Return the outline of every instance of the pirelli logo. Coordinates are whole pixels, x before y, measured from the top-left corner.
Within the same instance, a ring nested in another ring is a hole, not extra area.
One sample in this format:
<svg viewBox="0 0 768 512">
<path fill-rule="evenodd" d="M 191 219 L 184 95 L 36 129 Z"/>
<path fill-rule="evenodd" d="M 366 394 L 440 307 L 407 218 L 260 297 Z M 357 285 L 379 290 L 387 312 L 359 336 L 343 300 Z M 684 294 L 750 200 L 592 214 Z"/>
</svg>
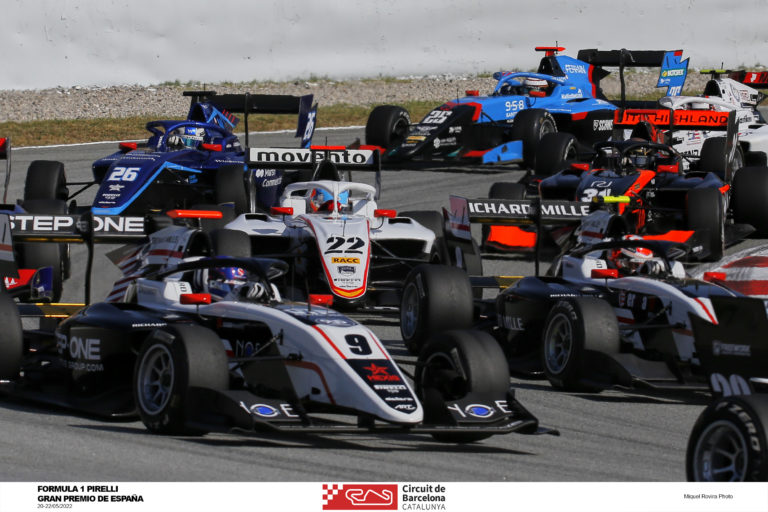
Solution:
<svg viewBox="0 0 768 512">
<path fill-rule="evenodd" d="M 667 127 L 672 126 L 680 128 L 691 128 L 700 127 L 712 129 L 720 128 L 727 129 L 730 112 L 722 112 L 702 110 L 639 109 L 617 110 L 614 115 L 614 126 L 634 126 L 642 122 L 648 122 L 657 127 Z"/>
</svg>

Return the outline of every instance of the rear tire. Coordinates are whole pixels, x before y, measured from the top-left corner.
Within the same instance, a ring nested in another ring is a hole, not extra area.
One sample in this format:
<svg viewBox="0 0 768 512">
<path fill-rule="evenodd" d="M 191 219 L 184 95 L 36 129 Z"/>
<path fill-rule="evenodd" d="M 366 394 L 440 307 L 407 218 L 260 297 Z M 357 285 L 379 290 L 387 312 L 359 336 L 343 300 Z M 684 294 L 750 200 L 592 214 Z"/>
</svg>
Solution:
<svg viewBox="0 0 768 512">
<path fill-rule="evenodd" d="M 406 279 L 402 294 L 400 313 L 400 327 L 402 338 L 407 349 L 414 355 L 419 354 L 424 343 L 431 334 L 451 329 L 466 329 L 472 325 L 474 310 L 472 288 L 466 273 L 461 269 L 455 267 L 440 265 L 419 265 L 412 270 Z"/>
<path fill-rule="evenodd" d="M 524 166 L 530 169 L 536 169 L 536 153 L 539 142 L 545 134 L 557 132 L 556 123 L 552 115 L 544 109 L 525 109 L 516 114 L 513 124 L 511 136 L 511 140 L 523 140 L 523 160 Z"/>
<path fill-rule="evenodd" d="M 578 154 L 578 143 L 576 137 L 569 133 L 561 132 L 545 133 L 539 142 L 536 151 L 536 161 L 535 173 L 540 176 L 550 176 L 562 170 L 568 165 L 568 161 L 576 161 Z"/>
<path fill-rule="evenodd" d="M 472 393 L 476 393 L 499 398 L 506 397 L 510 382 L 509 369 L 503 352 L 494 338 L 484 331 L 461 330 L 444 332 L 431 338 L 419 355 L 415 376 L 416 392 L 424 405 L 426 423 L 437 423 L 445 413 L 443 401 L 459 400 Z M 490 437 L 493 434 L 468 432 L 432 433 L 437 441 L 449 443 L 469 443 Z M 429 400 L 429 394 L 437 392 L 442 400 Z"/>
<path fill-rule="evenodd" d="M 213 252 L 215 256 L 226 256 L 236 258 L 247 258 L 251 256 L 251 245 L 249 236 L 243 231 L 227 229 L 216 229 L 209 233 L 212 242 Z"/>
<path fill-rule="evenodd" d="M 589 370 L 585 364 L 585 349 L 609 354 L 618 352 L 619 342 L 618 325 L 614 311 L 606 301 L 590 297 L 581 297 L 571 300 L 557 302 L 550 311 L 545 323 L 546 327 L 542 335 L 541 352 L 542 367 L 547 378 L 554 388 L 569 391 L 600 391 L 597 387 L 583 383 L 582 379 Z"/>
<path fill-rule="evenodd" d="M 215 200 L 216 204 L 233 203 L 236 215 L 240 215 L 244 213 L 248 213 L 249 203 L 245 180 L 246 176 L 242 165 L 226 165 L 221 167 L 216 171 L 215 186 Z"/>
<path fill-rule="evenodd" d="M 756 235 L 763 237 L 768 236 L 768 167 L 744 167 L 738 171 L 734 177 L 731 199 L 731 204 L 735 222 L 750 224 L 757 230 Z"/>
<path fill-rule="evenodd" d="M 410 116 L 407 110 L 401 107 L 392 105 L 382 105 L 374 108 L 368 118 L 365 130 L 365 136 L 366 144 L 378 146 L 390 149 L 399 145 L 407 136 L 411 121 Z"/>
<path fill-rule="evenodd" d="M 712 172 L 718 175 L 721 179 L 725 180 L 734 175 L 744 165 L 744 157 L 739 146 L 736 147 L 733 158 L 728 162 L 726 162 L 726 137 L 712 137 L 704 140 L 699 156 L 699 162 L 698 171 Z"/>
<path fill-rule="evenodd" d="M 221 340 L 212 330 L 196 325 L 174 325 L 172 329 L 173 338 L 169 342 L 163 337 L 150 336 L 143 344 L 137 357 L 132 384 L 136 406 L 143 423 L 152 433 L 172 435 L 204 435 L 207 431 L 187 427 L 187 392 L 190 387 L 201 387 L 216 390 L 225 390 L 228 386 L 228 361 Z"/>
<path fill-rule="evenodd" d="M 3 327 L 3 334 L 0 338 L 0 380 L 12 380 L 18 378 L 22 362 L 23 352 L 23 334 L 21 320 L 16 303 L 2 285 L 0 285 L 0 323 Z"/>
<path fill-rule="evenodd" d="M 748 395 L 725 397 L 708 406 L 698 418 L 690 434 L 686 454 L 686 473 L 688 481 L 768 481 L 768 443 L 766 439 L 766 427 L 768 423 L 768 395 Z"/>
<path fill-rule="evenodd" d="M 723 197 L 720 191 L 714 188 L 702 188 L 698 189 L 691 189 L 687 194 L 686 214 L 688 229 L 704 232 L 703 241 L 705 248 L 709 253 L 706 261 L 718 261 L 723 257 L 725 244 L 724 227 L 724 216 Z"/>
<path fill-rule="evenodd" d="M 410 218 L 430 230 L 435 234 L 435 240 L 432 252 L 430 256 L 431 263 L 438 263 L 448 265 L 452 264 L 445 238 L 444 220 L 443 215 L 435 211 L 407 211 L 400 213 L 400 216 Z"/>
<path fill-rule="evenodd" d="M 24 200 L 67 200 L 69 195 L 66 182 L 65 168 L 61 162 L 55 161 L 36 160 L 30 164 L 25 181 Z"/>
</svg>

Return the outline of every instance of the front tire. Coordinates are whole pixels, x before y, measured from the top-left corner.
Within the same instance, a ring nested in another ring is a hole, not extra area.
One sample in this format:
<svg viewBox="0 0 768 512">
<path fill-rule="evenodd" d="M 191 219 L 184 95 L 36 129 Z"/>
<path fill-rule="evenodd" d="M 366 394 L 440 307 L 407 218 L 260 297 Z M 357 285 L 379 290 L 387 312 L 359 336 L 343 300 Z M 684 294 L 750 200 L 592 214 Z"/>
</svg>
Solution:
<svg viewBox="0 0 768 512">
<path fill-rule="evenodd" d="M 63 163 L 56 161 L 35 160 L 30 164 L 25 181 L 24 196 L 24 200 L 67 200 L 69 195 L 66 180 L 65 169 Z"/>
<path fill-rule="evenodd" d="M 749 395 L 725 397 L 708 406 L 698 418 L 689 437 L 686 455 L 686 473 L 688 481 L 768 481 L 768 443 L 766 439 L 766 425 L 768 425 L 768 395 Z"/>
<path fill-rule="evenodd" d="M 433 333 L 451 329 L 465 329 L 471 326 L 473 319 L 473 301 L 472 288 L 467 275 L 463 270 L 456 267 L 440 265 L 419 265 L 412 270 L 406 279 L 400 306 L 400 329 L 402 338 L 407 349 L 413 354 L 418 354 L 429 336 Z"/>
<path fill-rule="evenodd" d="M 585 384 L 583 380 L 590 369 L 586 368 L 586 358 L 585 351 L 590 350 L 608 354 L 618 352 L 619 340 L 618 325 L 614 311 L 608 303 L 600 299 L 589 297 L 581 297 L 571 300 L 558 302 L 550 311 L 545 323 L 546 327 L 542 337 L 541 351 L 542 367 L 547 378 L 554 388 L 569 391 L 597 391 L 601 389 L 591 385 Z"/>
<path fill-rule="evenodd" d="M 366 144 L 378 146 L 390 149 L 399 145 L 407 136 L 411 121 L 410 116 L 407 110 L 401 107 L 392 105 L 382 105 L 374 108 L 368 118 L 365 130 L 365 136 Z"/>
<path fill-rule="evenodd" d="M 201 326 L 187 325 L 176 325 L 171 332 L 172 336 L 151 336 L 144 342 L 137 357 L 133 380 L 134 399 L 142 422 L 152 433 L 172 435 L 204 435 L 206 431 L 187 427 L 187 391 L 191 386 L 224 391 L 228 385 L 227 357 L 220 339 L 214 332 Z"/>
<path fill-rule="evenodd" d="M 419 355 L 415 376 L 416 393 L 422 401 L 425 411 L 425 423 L 437 423 L 445 415 L 444 402 L 461 399 L 472 393 L 482 394 L 492 397 L 506 397 L 510 379 L 509 371 L 504 354 L 496 340 L 486 332 L 470 330 L 444 332 L 432 338 L 426 345 Z M 449 443 L 469 443 L 489 437 L 493 434 L 468 432 L 432 433 L 436 440 Z"/>
<path fill-rule="evenodd" d="M 511 136 L 511 140 L 523 140 L 523 162 L 524 166 L 530 169 L 536 169 L 536 153 L 538 145 L 543 136 L 549 133 L 553 133 L 557 131 L 556 123 L 552 115 L 544 109 L 527 109 L 519 112 L 514 119 Z"/>
</svg>

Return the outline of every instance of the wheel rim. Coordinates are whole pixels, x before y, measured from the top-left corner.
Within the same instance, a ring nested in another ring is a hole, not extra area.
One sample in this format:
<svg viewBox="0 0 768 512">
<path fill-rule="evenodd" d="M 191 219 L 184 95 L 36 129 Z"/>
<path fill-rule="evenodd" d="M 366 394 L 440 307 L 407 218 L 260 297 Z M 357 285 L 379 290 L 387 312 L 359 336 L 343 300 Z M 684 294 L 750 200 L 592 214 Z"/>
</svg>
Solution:
<svg viewBox="0 0 768 512">
<path fill-rule="evenodd" d="M 467 393 L 467 380 L 461 376 L 464 372 L 457 369 L 456 363 L 450 353 L 436 352 L 430 355 L 424 363 L 424 368 L 421 375 L 420 384 L 420 389 L 432 388 L 438 390 L 445 400 L 454 400 L 463 398 Z"/>
<path fill-rule="evenodd" d="M 138 391 L 138 400 L 140 408 L 150 414 L 155 414 L 164 409 L 170 398 L 175 376 L 175 370 L 172 356 L 169 349 L 164 345 L 158 344 L 151 347 L 144 355 L 140 363 L 137 379 Z"/>
<path fill-rule="evenodd" d="M 747 441 L 736 426 L 731 421 L 721 420 L 709 425 L 701 435 L 696 445 L 693 464 L 696 481 L 744 481 L 746 475 L 748 462 L 747 449 Z"/>
<path fill-rule="evenodd" d="M 565 153 L 565 160 L 572 160 L 577 158 L 576 146 L 572 139 L 571 141 L 566 148 Z"/>
<path fill-rule="evenodd" d="M 539 135 L 539 139 L 540 139 L 545 135 L 549 133 L 554 133 L 556 130 L 554 125 L 547 119 L 545 119 L 542 123 Z"/>
<path fill-rule="evenodd" d="M 391 137 L 392 146 L 400 143 L 404 140 L 407 135 L 409 127 L 409 123 L 404 119 L 400 118 L 393 127 Z"/>
<path fill-rule="evenodd" d="M 417 286 L 413 283 L 409 283 L 404 290 L 400 316 L 401 324 L 401 331 L 404 339 L 411 339 L 415 334 L 418 326 L 419 310 L 419 299 Z"/>
<path fill-rule="evenodd" d="M 546 330 L 544 342 L 544 361 L 547 368 L 552 374 L 559 374 L 564 370 L 567 365 L 573 349 L 573 333 L 571 323 L 566 314 L 562 313 L 558 313 L 552 320 Z"/>
</svg>

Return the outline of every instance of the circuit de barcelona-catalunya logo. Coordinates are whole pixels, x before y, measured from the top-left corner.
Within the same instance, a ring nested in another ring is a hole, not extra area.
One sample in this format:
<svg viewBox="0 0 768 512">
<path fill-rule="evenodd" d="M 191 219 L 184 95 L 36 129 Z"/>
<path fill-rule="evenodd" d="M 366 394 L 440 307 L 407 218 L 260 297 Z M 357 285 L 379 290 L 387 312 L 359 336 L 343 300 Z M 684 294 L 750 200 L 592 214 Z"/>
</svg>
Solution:
<svg viewBox="0 0 768 512">
<path fill-rule="evenodd" d="M 323 505 L 322 510 L 357 510 L 384 511 L 397 510 L 398 484 L 323 484 Z"/>
</svg>

